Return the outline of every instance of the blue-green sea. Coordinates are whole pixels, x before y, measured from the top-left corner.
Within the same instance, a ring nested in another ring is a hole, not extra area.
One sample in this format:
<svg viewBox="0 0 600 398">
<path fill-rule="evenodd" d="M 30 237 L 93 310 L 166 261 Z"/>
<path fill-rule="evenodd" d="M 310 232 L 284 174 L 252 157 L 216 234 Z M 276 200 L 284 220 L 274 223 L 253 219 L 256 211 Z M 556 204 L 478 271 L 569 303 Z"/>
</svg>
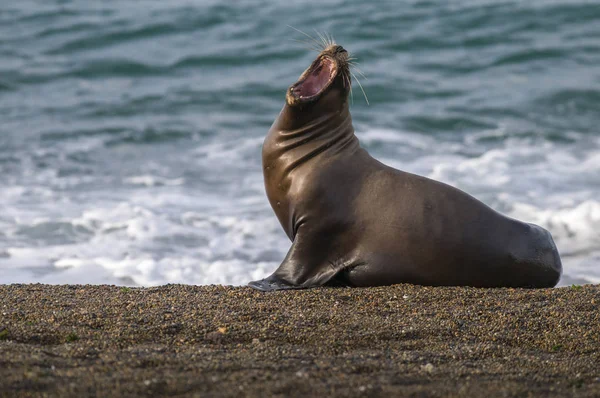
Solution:
<svg viewBox="0 0 600 398">
<path fill-rule="evenodd" d="M 264 192 L 261 167 L 261 141 L 283 105 L 286 90 L 317 55 L 303 40 L 311 41 L 289 25 L 313 36 L 326 32 L 357 57 L 369 106 L 355 81 L 351 111 L 361 144 L 384 163 L 454 185 L 507 215 L 538 224 L 552 232 L 564 262 L 562 284 L 600 282 L 600 1 L 554 0 L 506 1 L 258 1 L 101 1 L 9 0 L 0 3 L 0 283 L 108 283 L 145 286 L 168 283 L 241 284 L 270 274 L 284 257 L 290 244 L 270 208 Z"/>
</svg>

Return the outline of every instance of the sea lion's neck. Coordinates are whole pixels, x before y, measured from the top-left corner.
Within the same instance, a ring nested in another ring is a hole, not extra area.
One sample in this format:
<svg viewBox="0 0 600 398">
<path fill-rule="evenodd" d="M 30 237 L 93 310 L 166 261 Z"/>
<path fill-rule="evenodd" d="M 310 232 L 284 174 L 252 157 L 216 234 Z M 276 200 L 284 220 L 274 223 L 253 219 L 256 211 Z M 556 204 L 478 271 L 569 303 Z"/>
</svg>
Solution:
<svg viewBox="0 0 600 398">
<path fill-rule="evenodd" d="M 360 147 L 358 140 L 355 135 L 349 110 L 347 104 L 343 104 L 339 109 L 330 110 L 316 109 L 300 109 L 286 104 L 270 129 L 264 142 L 262 154 L 263 168 L 266 192 L 272 207 L 288 236 L 293 240 L 295 222 L 291 208 L 289 192 L 294 189 L 296 183 L 301 184 L 305 177 L 313 173 L 323 171 L 323 167 L 332 159 L 352 155 Z"/>
<path fill-rule="evenodd" d="M 359 146 L 358 140 L 354 134 L 351 116 L 347 104 L 336 110 L 328 111 L 317 109 L 300 109 L 286 104 L 271 128 L 268 134 L 263 147 L 263 163 L 270 163 L 276 160 L 285 162 L 284 167 L 292 169 L 323 156 L 331 156 L 347 151 L 352 152 Z"/>
</svg>

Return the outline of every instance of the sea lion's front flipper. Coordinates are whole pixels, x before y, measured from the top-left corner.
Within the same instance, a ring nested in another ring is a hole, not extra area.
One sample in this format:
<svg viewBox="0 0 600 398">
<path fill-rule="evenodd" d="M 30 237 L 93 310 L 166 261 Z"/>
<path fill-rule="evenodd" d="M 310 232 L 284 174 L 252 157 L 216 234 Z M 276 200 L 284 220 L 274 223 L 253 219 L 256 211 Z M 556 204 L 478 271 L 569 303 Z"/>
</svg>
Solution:
<svg viewBox="0 0 600 398">
<path fill-rule="evenodd" d="M 274 274 L 270 276 L 261 280 L 253 281 L 249 282 L 248 286 L 263 292 L 280 290 L 301 289 L 305 287 L 301 286 L 296 286 L 289 284 L 275 275 Z"/>
<path fill-rule="evenodd" d="M 329 259 L 336 254 L 332 247 L 332 239 L 319 239 L 320 234 L 310 234 L 305 231 L 299 231 L 285 259 L 274 273 L 267 278 L 257 281 L 250 282 L 248 286 L 261 291 L 299 289 L 322 286 L 335 276 L 345 266 L 341 258 Z"/>
</svg>

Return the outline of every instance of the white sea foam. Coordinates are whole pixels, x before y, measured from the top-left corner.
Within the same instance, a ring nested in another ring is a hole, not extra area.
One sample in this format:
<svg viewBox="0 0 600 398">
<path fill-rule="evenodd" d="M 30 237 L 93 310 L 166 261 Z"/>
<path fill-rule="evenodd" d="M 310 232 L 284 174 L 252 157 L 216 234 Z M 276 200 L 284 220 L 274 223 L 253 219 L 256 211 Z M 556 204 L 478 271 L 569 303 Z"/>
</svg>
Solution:
<svg viewBox="0 0 600 398">
<path fill-rule="evenodd" d="M 80 216 L 70 220 L 71 225 L 82 227 L 91 232 L 88 239 L 77 243 L 42 247 L 7 247 L 0 259 L 0 269 L 11 269 L 11 273 L 3 273 L 2 283 L 33 281 L 48 283 L 106 283 L 150 286 L 167 283 L 218 284 L 245 284 L 251 279 L 264 277 L 277 266 L 277 259 L 284 257 L 286 241 L 275 219 L 263 220 L 255 215 L 219 217 L 192 212 L 186 212 L 176 219 L 151 209 L 123 202 L 112 207 L 98 207 L 84 211 Z M 40 220 L 27 220 L 34 225 L 39 225 Z"/>
<path fill-rule="evenodd" d="M 157 176 L 149 175 L 139 175 L 130 177 L 124 179 L 124 182 L 132 185 L 155 186 L 165 185 L 170 186 L 177 186 L 182 185 L 186 182 L 184 178 L 179 178 L 169 179 Z"/>
<path fill-rule="evenodd" d="M 171 177 L 169 164 L 149 165 L 121 178 L 125 190 L 92 195 L 84 192 L 75 198 L 62 189 L 86 183 L 91 176 L 59 176 L 51 170 L 41 174 L 31 173 L 3 190 L 6 209 L 0 217 L 0 282 L 87 283 L 102 283 L 149 286 L 167 283 L 218 284 L 240 285 L 267 275 L 275 269 L 284 257 L 290 244 L 269 207 L 265 196 L 260 168 L 255 158 L 263 138 L 207 143 L 191 151 L 194 167 L 215 170 L 218 178 L 225 179 L 215 190 L 191 188 L 187 177 Z M 600 202 L 596 199 L 600 188 L 600 141 L 578 139 L 579 145 L 555 144 L 549 141 L 512 138 L 499 140 L 495 145 L 481 144 L 479 139 L 505 135 L 502 129 L 465 137 L 465 142 L 447 141 L 421 134 L 379 129 L 359 132 L 359 137 L 374 156 L 392 166 L 451 184 L 464 190 L 510 216 L 541 225 L 551 231 L 563 258 L 564 270 L 563 284 L 600 281 Z M 90 141 L 87 145 L 73 146 L 72 150 L 95 150 L 97 143 Z"/>
</svg>

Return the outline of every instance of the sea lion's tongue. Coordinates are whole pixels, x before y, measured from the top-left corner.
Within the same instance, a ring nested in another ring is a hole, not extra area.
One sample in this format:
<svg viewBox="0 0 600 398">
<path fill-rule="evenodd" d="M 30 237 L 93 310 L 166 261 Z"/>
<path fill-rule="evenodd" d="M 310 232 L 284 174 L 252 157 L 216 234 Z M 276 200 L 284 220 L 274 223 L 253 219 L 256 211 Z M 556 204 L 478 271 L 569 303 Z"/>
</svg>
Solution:
<svg viewBox="0 0 600 398">
<path fill-rule="evenodd" d="M 301 98 L 304 97 L 311 97 L 317 94 L 324 89 L 333 77 L 335 73 L 335 63 L 331 60 L 327 58 L 322 58 L 320 64 L 313 69 L 313 70 L 299 85 L 294 88 L 294 93 Z"/>
</svg>

